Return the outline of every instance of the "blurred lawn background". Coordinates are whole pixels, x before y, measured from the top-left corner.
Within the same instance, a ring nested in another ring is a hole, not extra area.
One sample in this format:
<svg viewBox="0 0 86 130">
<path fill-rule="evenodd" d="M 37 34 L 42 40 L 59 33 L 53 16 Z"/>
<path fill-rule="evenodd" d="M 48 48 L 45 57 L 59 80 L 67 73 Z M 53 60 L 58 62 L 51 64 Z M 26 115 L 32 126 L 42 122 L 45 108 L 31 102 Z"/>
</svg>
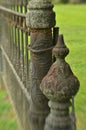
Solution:
<svg viewBox="0 0 86 130">
<path fill-rule="evenodd" d="M 70 52 L 66 59 L 66 60 L 70 65 L 73 71 L 78 78 L 79 78 L 81 86 L 79 92 L 75 98 L 75 103 L 77 122 L 77 130 L 86 130 L 86 93 L 86 56 L 86 5 L 74 5 L 64 4 L 66 5 L 61 4 L 57 4 L 56 6 L 55 4 L 54 10 L 56 13 L 56 23 L 60 28 L 60 34 L 61 32 L 64 36 L 64 39 L 67 46 L 70 50 Z M 15 115 L 11 107 L 7 94 L 5 90 L 1 88 L 0 91 L 0 130 L 18 130 L 18 127 L 15 119 Z"/>
<path fill-rule="evenodd" d="M 60 28 L 60 33 L 63 33 L 64 35 L 65 42 L 68 47 L 70 50 L 70 52 L 66 59 L 67 61 L 70 65 L 73 71 L 79 79 L 80 81 L 80 89 L 78 94 L 75 98 L 75 104 L 77 120 L 77 130 L 86 130 L 86 5 L 56 5 L 54 9 L 56 13 L 56 18 L 57 26 L 61 27 Z"/>
<path fill-rule="evenodd" d="M 14 113 L 10 103 L 8 99 L 8 97 L 7 93 L 4 88 L 0 88 L 0 130 L 18 130 L 18 126 L 15 118 L 15 113 Z"/>
</svg>

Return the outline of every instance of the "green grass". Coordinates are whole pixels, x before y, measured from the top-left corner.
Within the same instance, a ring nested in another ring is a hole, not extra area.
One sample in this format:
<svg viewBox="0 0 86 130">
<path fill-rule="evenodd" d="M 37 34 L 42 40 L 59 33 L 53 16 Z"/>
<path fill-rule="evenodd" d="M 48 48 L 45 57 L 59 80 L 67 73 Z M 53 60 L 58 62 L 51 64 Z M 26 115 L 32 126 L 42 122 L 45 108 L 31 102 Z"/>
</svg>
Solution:
<svg viewBox="0 0 86 130">
<path fill-rule="evenodd" d="M 18 130 L 18 127 L 16 122 L 15 115 L 12 109 L 8 99 L 8 96 L 5 89 L 0 89 L 0 130 Z"/>
<path fill-rule="evenodd" d="M 55 5 L 55 7 L 54 9 L 56 13 L 56 16 L 57 26 L 61 27 L 60 28 L 60 33 L 64 34 L 65 44 L 66 42 L 66 44 L 70 50 L 70 54 L 68 55 L 66 59 L 67 61 L 70 65 L 73 71 L 80 81 L 80 89 L 76 97 L 75 98 L 76 115 L 77 117 L 77 126 L 78 130 L 86 130 L 86 96 L 86 87 L 85 89 L 86 83 L 86 50 L 86 13 L 86 5 Z"/>
<path fill-rule="evenodd" d="M 85 89 L 86 81 L 86 55 L 85 57 L 86 53 L 86 5 L 62 5 L 58 4 L 57 6 L 56 4 L 54 9 L 56 13 L 56 16 L 57 26 L 61 27 L 60 28 L 60 33 L 63 33 L 64 35 L 65 42 L 69 49 L 70 49 L 70 53 L 67 57 L 66 59 L 67 61 L 70 65 L 73 71 L 78 78 L 79 78 L 80 82 L 80 89 L 76 97 L 75 98 L 75 102 L 77 121 L 77 130 L 86 130 L 86 97 L 85 99 L 86 93 L 86 87 Z M 5 90 L 0 90 L 0 130 L 18 130 L 16 122 L 14 117 L 15 117 L 12 110 L 6 93 Z"/>
</svg>

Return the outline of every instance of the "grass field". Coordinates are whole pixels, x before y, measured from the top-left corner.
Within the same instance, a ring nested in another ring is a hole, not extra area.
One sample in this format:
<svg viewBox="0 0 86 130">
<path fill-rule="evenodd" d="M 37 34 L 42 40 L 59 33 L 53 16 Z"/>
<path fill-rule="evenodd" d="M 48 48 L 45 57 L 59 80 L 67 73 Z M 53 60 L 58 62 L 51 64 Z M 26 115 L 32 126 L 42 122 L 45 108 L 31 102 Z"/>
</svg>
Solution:
<svg viewBox="0 0 86 130">
<path fill-rule="evenodd" d="M 54 9 L 56 13 L 56 16 L 57 26 L 61 27 L 60 28 L 60 33 L 63 33 L 64 35 L 65 42 L 67 46 L 68 46 L 70 50 L 70 54 L 68 55 L 66 59 L 67 61 L 70 65 L 73 71 L 78 78 L 79 78 L 80 82 L 80 88 L 79 92 L 75 98 L 75 102 L 77 121 L 77 130 L 86 130 L 86 93 L 86 87 L 85 89 L 86 81 L 86 49 L 86 5 L 60 5 L 58 4 L 57 6 L 56 4 Z M 16 122 L 10 105 L 8 99 L 6 92 L 4 90 L 0 90 L 0 130 L 18 130 Z"/>
<path fill-rule="evenodd" d="M 76 109 L 77 123 L 78 130 L 86 130 L 86 96 L 86 77 L 86 14 L 85 16 L 86 10 L 86 5 L 56 5 L 54 9 L 56 13 L 56 16 L 57 26 L 61 27 L 60 28 L 60 33 L 63 33 L 64 35 L 65 42 L 67 46 L 68 46 L 70 50 L 70 54 L 68 55 L 66 61 L 70 64 L 73 71 L 78 77 L 80 81 L 80 89 L 78 94 L 75 98 L 75 105 Z"/>
<path fill-rule="evenodd" d="M 0 81 L 0 130 L 18 130 L 18 126 L 16 122 L 15 115 L 11 107 L 11 105 L 8 99 L 8 97 L 7 93 L 3 87 Z"/>
</svg>

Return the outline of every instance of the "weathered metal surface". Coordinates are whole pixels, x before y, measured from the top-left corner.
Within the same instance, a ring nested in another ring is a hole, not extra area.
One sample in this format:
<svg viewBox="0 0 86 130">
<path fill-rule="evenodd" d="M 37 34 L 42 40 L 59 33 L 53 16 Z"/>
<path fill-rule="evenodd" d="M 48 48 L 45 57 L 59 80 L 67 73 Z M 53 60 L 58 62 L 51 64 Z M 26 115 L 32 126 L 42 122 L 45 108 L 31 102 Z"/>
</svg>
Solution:
<svg viewBox="0 0 86 130">
<path fill-rule="evenodd" d="M 27 18 L 26 22 L 27 26 L 29 26 L 31 28 L 37 28 L 35 29 L 41 28 L 39 29 L 44 28 L 50 28 L 54 26 L 55 24 L 55 14 L 52 10 L 53 6 L 49 0 L 31 0 L 28 5 L 29 13 L 27 13 Z"/>
<path fill-rule="evenodd" d="M 49 112 L 48 101 L 48 100 L 41 92 L 39 87 L 42 79 L 47 73 L 52 63 L 52 51 L 53 43 L 52 32 L 51 28 L 55 25 L 55 14 L 52 10 L 53 6 L 50 1 L 44 0 L 33 0 L 29 2 L 28 6 L 28 10 L 26 22 L 27 25 L 30 29 L 30 37 L 31 42 L 30 46 L 31 56 L 30 75 L 30 96 L 31 94 L 30 108 L 29 112 L 30 114 L 29 118 L 30 124 L 30 130 L 44 130 L 44 127 L 45 119 Z"/>
<path fill-rule="evenodd" d="M 45 130 L 71 130 L 71 120 L 69 114 L 70 98 L 71 100 L 72 96 L 76 95 L 77 92 L 79 88 L 79 82 L 75 75 L 73 73 L 69 65 L 65 60 L 66 55 L 70 52 L 69 51 L 67 47 L 65 46 L 63 38 L 63 35 L 60 35 L 58 39 L 58 40 L 57 44 L 53 50 L 53 54 L 54 53 L 56 57 L 56 61 L 51 67 L 48 73 L 43 79 L 40 87 L 42 91 L 50 101 L 49 102 L 49 107 L 51 108 L 51 112 L 47 118 L 46 121 Z"/>
</svg>

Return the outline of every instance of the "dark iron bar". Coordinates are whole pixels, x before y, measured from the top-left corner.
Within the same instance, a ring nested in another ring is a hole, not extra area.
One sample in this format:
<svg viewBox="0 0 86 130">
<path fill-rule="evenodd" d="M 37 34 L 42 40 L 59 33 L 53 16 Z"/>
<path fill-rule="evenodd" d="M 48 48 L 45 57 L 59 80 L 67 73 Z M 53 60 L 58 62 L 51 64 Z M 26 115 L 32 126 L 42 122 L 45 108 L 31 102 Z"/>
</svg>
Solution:
<svg viewBox="0 0 86 130">
<path fill-rule="evenodd" d="M 21 58 L 22 64 L 21 62 L 22 67 L 21 65 L 22 71 L 22 80 L 24 84 L 24 43 L 23 30 L 21 30 L 21 48 L 22 46 L 21 54 L 22 60 Z M 20 8 L 22 14 L 23 12 L 23 2 L 21 0 L 21 3 Z M 23 29 L 23 22 L 22 22 L 21 22 L 21 26 Z M 21 21 L 23 20 L 21 18 Z"/>
<path fill-rule="evenodd" d="M 27 88 L 28 75 L 29 70 L 28 67 L 29 67 L 28 64 L 29 59 L 28 58 L 28 48 L 27 50 L 28 42 L 28 32 L 26 32 L 25 35 L 25 49 L 26 55 L 25 53 L 26 63 L 26 86 Z"/>
<path fill-rule="evenodd" d="M 18 71 L 20 78 L 21 76 L 21 75 L 20 72 L 21 74 L 20 70 L 21 72 L 20 66 L 20 62 L 21 58 L 20 60 L 20 54 L 21 50 L 20 49 L 20 43 L 21 45 L 20 41 L 20 37 L 21 39 L 20 34 L 20 28 L 19 30 L 20 22 L 20 17 L 17 18 L 17 24 L 18 22 L 17 27 L 17 34 L 18 32 L 17 36 L 18 42 L 17 40 L 18 44 L 18 58 L 19 64 L 18 62 L 19 66 L 19 69 L 18 67 L 19 73 Z M 19 8 L 17 4 L 17 12 L 19 12 Z"/>
<path fill-rule="evenodd" d="M 13 56 L 13 52 L 12 39 L 12 27 L 9 22 L 9 26 L 10 36 L 10 51 L 12 55 L 10 55 L 10 56 L 11 61 Z"/>
<path fill-rule="evenodd" d="M 24 84 L 24 42 L 23 31 L 21 29 L 21 38 L 22 50 L 21 54 L 22 56 L 22 80 Z"/>
</svg>

